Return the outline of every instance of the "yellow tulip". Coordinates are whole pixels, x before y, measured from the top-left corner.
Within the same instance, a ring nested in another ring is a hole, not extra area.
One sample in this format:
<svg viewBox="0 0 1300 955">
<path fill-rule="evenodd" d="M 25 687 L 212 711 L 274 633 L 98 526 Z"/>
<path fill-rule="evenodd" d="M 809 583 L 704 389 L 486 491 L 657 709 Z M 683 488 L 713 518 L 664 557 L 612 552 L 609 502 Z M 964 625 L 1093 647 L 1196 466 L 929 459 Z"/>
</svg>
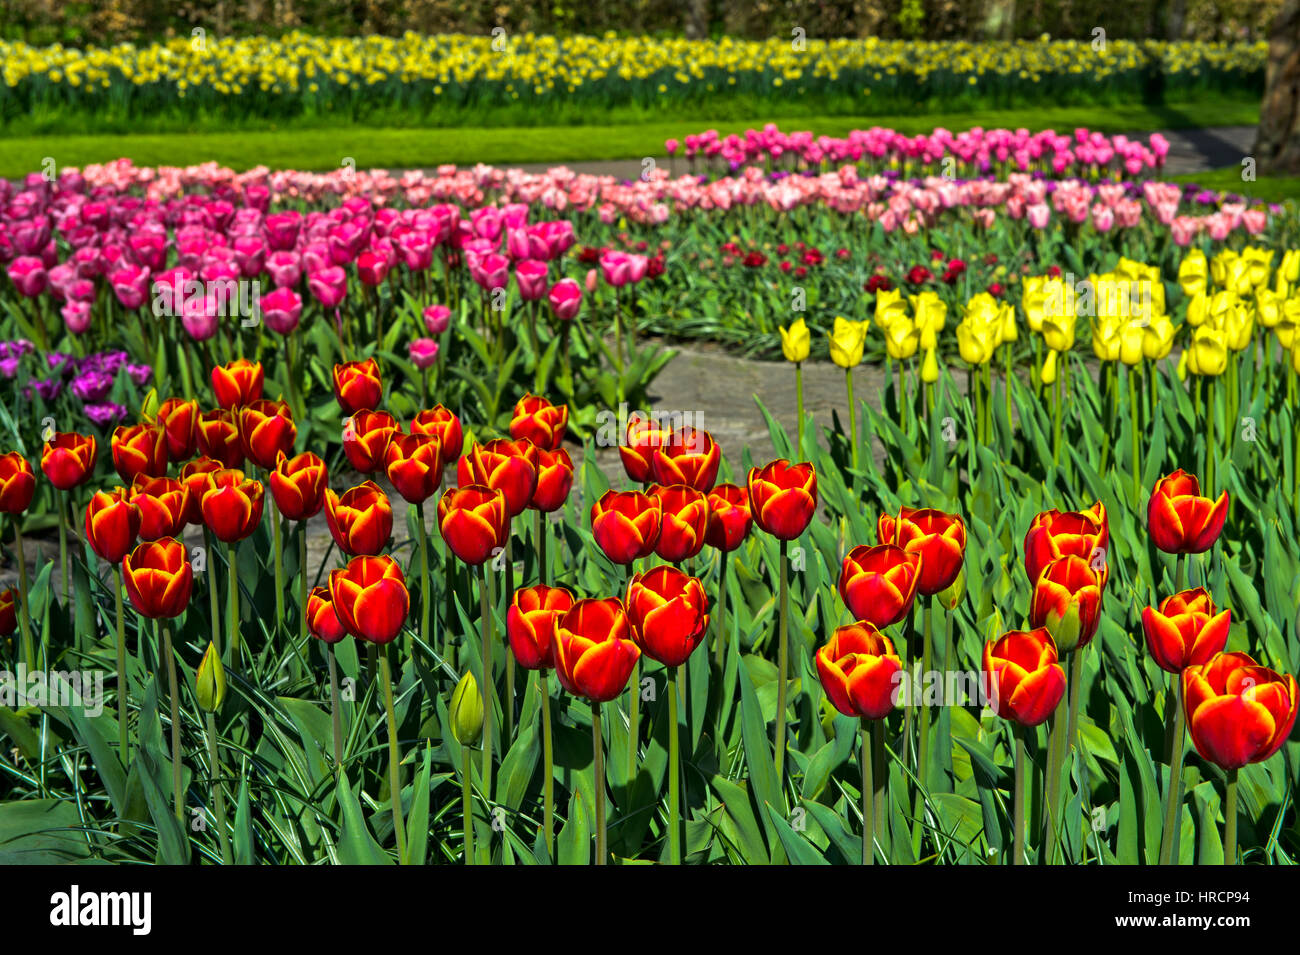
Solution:
<svg viewBox="0 0 1300 955">
<path fill-rule="evenodd" d="M 921 377 L 924 382 L 932 384 L 938 380 L 939 374 L 939 369 L 935 349 L 925 349 L 921 372 Z"/>
<path fill-rule="evenodd" d="M 851 321 L 837 315 L 832 331 L 829 335 L 831 357 L 835 364 L 847 369 L 856 366 L 862 360 L 867 330 L 867 323 Z"/>
<path fill-rule="evenodd" d="M 1041 380 L 1044 385 L 1051 385 L 1056 381 L 1057 373 L 1057 358 L 1058 352 L 1054 350 L 1049 350 L 1045 359 L 1041 373 Z"/>
<path fill-rule="evenodd" d="M 979 322 L 964 321 L 957 326 L 956 331 L 960 353 L 963 360 L 972 365 L 981 365 L 989 362 L 998 344 L 996 333 L 993 325 Z"/>
<path fill-rule="evenodd" d="M 1206 257 L 1200 249 L 1191 249 L 1179 264 L 1178 275 L 1178 282 L 1185 296 L 1190 298 L 1205 293 L 1207 284 L 1208 267 Z"/>
<path fill-rule="evenodd" d="M 1000 332 L 1000 337 L 1003 342 L 1010 342 L 1018 340 L 1018 332 L 1015 317 L 1015 308 L 1008 303 L 1001 305 L 1000 314 L 1001 325 Z"/>
<path fill-rule="evenodd" d="M 1042 325 L 1042 333 L 1047 347 L 1053 351 L 1067 351 L 1073 347 L 1075 340 L 1075 331 L 1076 319 L 1073 314 L 1056 316 L 1045 314 Z"/>
<path fill-rule="evenodd" d="M 876 325 L 883 331 L 891 321 L 900 316 L 906 316 L 906 305 L 902 298 L 902 292 L 896 288 L 888 290 L 881 290 L 876 293 L 875 313 L 874 317 Z"/>
<path fill-rule="evenodd" d="M 1293 297 L 1282 303 L 1280 317 L 1273 330 L 1283 349 L 1290 350 L 1296 342 L 1297 332 L 1300 328 L 1300 297 Z"/>
<path fill-rule="evenodd" d="M 1238 255 L 1233 249 L 1225 248 L 1217 253 L 1210 262 L 1210 273 L 1215 284 L 1221 287 L 1227 287 L 1229 280 L 1229 269 L 1232 263 L 1238 259 Z"/>
<path fill-rule="evenodd" d="M 947 307 L 935 292 L 927 291 L 909 297 L 911 307 L 915 323 L 920 333 L 920 343 L 923 348 L 930 349 L 936 346 L 938 333 L 945 327 Z"/>
<path fill-rule="evenodd" d="M 1255 314 L 1259 324 L 1266 328 L 1273 328 L 1281 320 L 1282 303 L 1286 298 L 1265 287 L 1261 287 L 1255 291 Z"/>
<path fill-rule="evenodd" d="M 1275 252 L 1256 247 L 1247 247 L 1243 251 L 1240 261 L 1244 262 L 1248 273 L 1245 280 L 1252 288 L 1256 288 L 1267 285 Z M 1250 289 L 1237 289 L 1242 294 L 1246 294 Z"/>
<path fill-rule="evenodd" d="M 1300 280 L 1300 250 L 1293 249 L 1284 251 L 1283 256 L 1278 268 L 1278 275 L 1288 283 L 1294 283 Z"/>
<path fill-rule="evenodd" d="M 1161 360 L 1168 356 L 1171 350 L 1175 334 L 1175 327 L 1167 315 L 1162 314 L 1154 317 L 1148 325 L 1143 329 L 1142 342 L 1142 353 L 1148 360 L 1155 361 Z"/>
<path fill-rule="evenodd" d="M 914 322 L 903 314 L 894 318 L 884 330 L 885 345 L 887 354 L 895 360 L 902 360 L 910 358 L 915 354 L 919 346 L 921 334 L 920 330 Z"/>
<path fill-rule="evenodd" d="M 1224 333 L 1208 325 L 1204 325 L 1194 331 L 1192 339 L 1185 352 L 1188 372 L 1203 376 L 1218 376 L 1227 369 L 1228 351 Z"/>
<path fill-rule="evenodd" d="M 782 350 L 785 358 L 791 362 L 798 363 L 807 360 L 810 352 L 810 333 L 805 320 L 800 317 L 788 327 L 779 329 L 782 341 Z"/>
</svg>

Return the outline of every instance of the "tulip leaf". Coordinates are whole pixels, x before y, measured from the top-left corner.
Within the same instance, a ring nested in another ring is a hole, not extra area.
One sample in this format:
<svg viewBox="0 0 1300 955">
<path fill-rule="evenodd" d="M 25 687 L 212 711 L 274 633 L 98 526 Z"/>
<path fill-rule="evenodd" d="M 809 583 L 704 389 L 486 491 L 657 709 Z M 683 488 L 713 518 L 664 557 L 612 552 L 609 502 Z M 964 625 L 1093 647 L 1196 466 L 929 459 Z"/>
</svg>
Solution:
<svg viewBox="0 0 1300 955">
<path fill-rule="evenodd" d="M 338 843 L 339 861 L 346 865 L 390 865 L 393 861 L 374 839 L 362 815 L 361 808 L 348 780 L 346 772 L 339 770 L 335 792 L 342 814 L 342 830 Z"/>
</svg>

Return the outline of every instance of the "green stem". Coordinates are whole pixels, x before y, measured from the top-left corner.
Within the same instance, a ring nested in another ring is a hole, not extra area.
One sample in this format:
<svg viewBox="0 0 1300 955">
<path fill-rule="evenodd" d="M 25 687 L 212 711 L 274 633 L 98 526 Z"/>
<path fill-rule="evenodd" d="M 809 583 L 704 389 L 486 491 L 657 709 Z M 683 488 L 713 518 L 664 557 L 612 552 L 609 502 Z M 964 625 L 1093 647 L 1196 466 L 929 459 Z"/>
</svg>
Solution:
<svg viewBox="0 0 1300 955">
<path fill-rule="evenodd" d="M 126 663 L 126 651 L 122 589 L 123 585 L 120 565 L 114 565 L 114 584 L 116 631 L 116 654 L 118 689 L 118 698 L 117 703 L 120 752 L 123 767 L 128 767 L 128 736 L 127 727 L 129 693 Z"/>
<path fill-rule="evenodd" d="M 215 556 L 212 552 L 210 537 L 206 537 L 208 557 L 205 565 L 208 585 L 210 609 L 212 640 L 216 653 L 219 657 L 221 653 L 220 608 L 220 595 L 216 575 L 216 563 Z"/>
<path fill-rule="evenodd" d="M 471 794 L 471 756 L 469 747 L 462 747 L 461 783 L 464 864 L 468 866 L 474 865 L 474 835 Z"/>
<path fill-rule="evenodd" d="M 341 708 L 338 673 L 334 644 L 327 644 L 326 651 L 328 664 L 331 694 L 331 713 L 333 740 L 333 747 L 336 769 L 342 766 L 342 735 Z"/>
<path fill-rule="evenodd" d="M 514 737 L 514 720 L 516 663 L 513 653 L 507 652 L 505 656 L 506 680 L 506 694 L 503 706 L 504 714 L 504 735 L 502 747 L 503 754 L 509 749 L 509 741 Z M 514 585 L 514 571 L 511 536 L 507 536 L 505 544 L 505 570 L 504 574 L 505 590 L 505 607 L 509 607 L 513 601 Z"/>
<path fill-rule="evenodd" d="M 1181 696 L 1181 680 L 1179 674 L 1172 674 L 1169 701 L 1176 711 L 1174 728 L 1169 759 L 1169 772 L 1166 795 L 1165 819 L 1159 858 L 1159 865 L 1173 864 L 1173 849 L 1181 804 L 1181 770 L 1183 762 L 1186 717 Z"/>
<path fill-rule="evenodd" d="M 184 793 L 182 783 L 179 702 L 179 692 L 176 667 L 170 625 L 162 625 L 155 619 L 155 628 L 162 627 L 164 647 L 168 672 L 171 719 L 171 747 L 175 813 L 178 820 L 183 820 L 184 812 Z"/>
<path fill-rule="evenodd" d="M 779 615 L 778 676 L 775 742 L 775 766 L 778 786 L 784 788 L 784 774 L 786 727 L 786 704 L 788 669 L 788 583 L 789 566 L 788 542 L 782 538 L 780 546 Z"/>
<path fill-rule="evenodd" d="M 1216 456 L 1215 451 L 1215 409 L 1213 379 L 1207 377 L 1205 381 L 1206 401 L 1206 425 L 1207 429 L 1205 465 L 1205 485 L 1202 492 L 1213 498 Z"/>
<path fill-rule="evenodd" d="M 1129 369 L 1127 373 L 1128 391 L 1131 413 L 1133 485 L 1135 506 L 1140 504 L 1142 485 L 1142 467 L 1140 453 L 1140 428 L 1139 423 L 1140 391 L 1137 384 L 1137 377 L 1135 369 Z"/>
<path fill-rule="evenodd" d="M 493 626 L 491 613 L 493 582 L 493 576 L 486 563 L 482 567 L 482 576 L 480 590 L 482 639 L 480 685 L 483 689 L 484 699 L 483 753 L 481 767 L 481 782 L 485 799 L 491 801 L 492 785 L 492 737 L 494 713 L 496 702 L 494 685 L 492 681 L 492 658 Z"/>
<path fill-rule="evenodd" d="M 231 666 L 238 668 L 240 664 L 240 656 L 241 644 L 239 622 L 239 590 L 237 564 L 237 543 L 231 542 L 228 546 L 228 561 L 230 630 L 230 646 Z"/>
<path fill-rule="evenodd" d="M 885 744 L 886 721 L 882 719 L 873 721 L 873 737 L 872 741 L 873 757 L 873 803 L 875 819 L 874 826 L 874 836 L 880 839 L 884 853 L 884 858 L 888 859 L 891 842 L 887 813 L 886 786 L 888 779 L 888 769 L 886 761 Z"/>
<path fill-rule="evenodd" d="M 1024 736 L 1026 731 L 1020 724 L 1013 724 L 1013 733 L 1015 744 L 1015 782 L 1013 822 L 1013 844 L 1012 865 L 1024 865 L 1025 831 L 1025 792 L 1027 756 Z"/>
<path fill-rule="evenodd" d="M 594 702 L 591 711 L 593 739 L 593 782 L 595 793 L 596 835 L 596 865 L 605 865 L 607 853 L 606 846 L 606 819 L 605 774 L 603 744 L 603 736 L 601 726 L 601 703 Z"/>
<path fill-rule="evenodd" d="M 856 417 L 856 403 L 854 399 L 852 369 L 847 367 L 845 370 L 851 445 L 850 452 L 851 466 L 856 471 L 858 464 L 858 447 Z"/>
<path fill-rule="evenodd" d="M 421 639 L 426 647 L 432 646 L 430 638 L 432 594 L 428 552 L 428 531 L 425 523 L 424 502 L 415 505 L 419 536 L 421 568 L 422 602 L 421 629 Z M 408 632 L 408 653 L 413 653 L 413 646 Z"/>
<path fill-rule="evenodd" d="M 400 759 L 393 693 L 392 675 L 386 647 L 383 647 L 379 655 L 385 694 L 385 707 L 388 737 L 389 781 L 394 827 L 399 863 L 406 864 L 406 844 L 402 808 L 399 766 Z"/>
<path fill-rule="evenodd" d="M 796 451 L 796 458 L 803 459 L 804 416 L 803 414 L 804 400 L 802 370 L 802 362 L 796 362 L 795 367 L 797 418 L 796 422 L 798 447 Z"/>
<path fill-rule="evenodd" d="M 1225 824 L 1223 840 L 1223 853 L 1224 865 L 1237 865 L 1237 859 L 1238 774 L 1238 769 L 1234 768 L 1228 771 L 1227 776 L 1225 811 Z"/>
<path fill-rule="evenodd" d="M 1059 822 L 1059 809 L 1060 769 L 1063 759 L 1068 704 L 1063 700 L 1058 706 L 1052 717 L 1046 766 L 1047 777 L 1045 787 L 1044 810 L 1045 831 L 1043 852 L 1040 857 L 1040 863 L 1049 865 L 1054 864 Z"/>
<path fill-rule="evenodd" d="M 220 779 L 222 773 L 220 765 L 214 714 L 209 711 L 206 715 L 206 731 L 209 762 L 212 779 L 214 806 L 222 861 L 224 865 L 231 865 L 233 858 L 227 828 L 227 820 L 223 788 Z"/>
<path fill-rule="evenodd" d="M 276 618 L 272 632 L 278 632 L 279 628 L 285 624 L 284 603 L 284 589 L 283 552 L 281 520 L 279 510 L 272 497 L 271 505 L 267 509 L 272 528 Z"/>
<path fill-rule="evenodd" d="M 548 856 L 554 862 L 554 783 L 553 736 L 550 693 L 549 671 L 542 669 L 539 673 L 541 684 L 541 700 L 543 736 L 544 779 L 543 784 L 544 806 L 544 835 Z"/>
<path fill-rule="evenodd" d="M 19 615 L 22 637 L 24 659 L 29 671 L 35 671 L 38 667 L 33 644 L 28 602 L 29 598 L 29 586 L 21 528 L 21 515 L 14 515 L 16 557 L 18 565 L 20 583 L 19 590 Z M 42 638 L 43 648 L 46 638 L 43 633 Z"/>
<path fill-rule="evenodd" d="M 62 602 L 67 607 L 70 597 L 69 564 L 68 559 L 67 532 L 67 521 L 63 506 L 64 492 L 56 491 L 56 509 L 58 517 L 59 544 L 62 590 Z"/>
<path fill-rule="evenodd" d="M 932 721 L 932 710 L 922 695 L 918 738 L 917 783 L 912 841 L 914 856 L 919 856 L 922 840 L 925 802 L 928 786 L 929 739 Z M 922 686 L 928 678 L 933 666 L 932 616 L 933 602 L 938 598 L 933 598 L 923 606 Z"/>
<path fill-rule="evenodd" d="M 536 550 L 538 578 L 540 584 L 547 584 L 548 576 L 546 563 L 547 563 L 546 519 L 542 511 L 537 509 L 534 513 L 534 545 Z"/>
<path fill-rule="evenodd" d="M 308 638 L 308 607 L 310 590 L 308 572 L 307 525 L 304 521 L 299 524 L 299 570 L 301 594 L 300 617 L 300 629 L 299 640 L 301 645 L 305 646 Z M 215 632 L 215 612 L 216 608 L 214 602 L 214 634 Z"/>
<path fill-rule="evenodd" d="M 680 780 L 680 763 L 677 684 L 679 667 L 668 667 L 667 692 L 669 699 L 669 746 L 668 767 L 669 799 L 669 830 L 668 834 L 669 854 L 669 864 L 674 865 L 681 865 L 679 830 L 680 824 L 679 790 Z"/>
<path fill-rule="evenodd" d="M 864 717 L 860 723 L 860 759 L 862 779 L 861 794 L 861 807 L 863 819 L 862 854 L 862 865 L 872 865 L 874 861 L 874 833 L 875 813 L 873 802 L 875 787 L 873 779 L 873 758 L 870 739 L 871 732 L 870 721 Z"/>
<path fill-rule="evenodd" d="M 1067 736 L 1067 753 L 1074 750 L 1076 746 L 1078 722 L 1082 691 L 1082 675 L 1083 653 L 1085 647 L 1079 646 L 1073 651 L 1071 665 L 1068 735 Z"/>
</svg>

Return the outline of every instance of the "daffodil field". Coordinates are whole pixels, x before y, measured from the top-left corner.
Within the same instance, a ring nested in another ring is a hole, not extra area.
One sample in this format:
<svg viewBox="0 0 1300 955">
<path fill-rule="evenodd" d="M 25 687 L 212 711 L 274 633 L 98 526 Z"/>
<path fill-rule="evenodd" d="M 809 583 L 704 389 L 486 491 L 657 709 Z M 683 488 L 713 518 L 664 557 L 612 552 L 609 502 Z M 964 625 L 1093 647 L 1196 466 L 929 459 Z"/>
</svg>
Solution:
<svg viewBox="0 0 1300 955">
<path fill-rule="evenodd" d="M 324 38 L 305 35 L 224 39 L 199 34 L 192 37 L 102 48 L 38 47 L 0 41 L 0 128 L 45 132 L 185 128 L 199 123 L 227 128 L 278 122 L 363 122 L 370 125 L 543 125 L 549 123 L 591 123 L 622 109 L 635 118 L 656 115 L 678 116 L 689 106 L 709 117 L 841 113 L 864 115 L 987 107 L 1195 100 L 1206 95 L 1259 95 L 1267 51 L 1266 43 L 1041 40 L 1008 42 L 837 40 L 774 38 L 765 41 L 514 35 L 403 35 L 399 37 Z"/>
<path fill-rule="evenodd" d="M 867 121 L 844 137 L 761 124 L 733 136 L 685 123 L 638 178 L 478 166 L 409 170 L 137 166 L 127 158 L 0 181 L 0 738 L 0 861 L 12 863 L 510 865 L 515 864 L 1290 865 L 1300 861 L 1300 749 L 1293 731 L 1300 702 L 1300 224 L 1295 207 L 1170 180 L 1166 136 L 1043 129 L 939 129 L 914 137 Z M 49 129 L 197 116 L 261 121 L 399 115 L 415 124 L 518 109 L 536 118 L 626 106 L 661 111 L 732 96 L 766 110 L 786 96 L 876 104 L 1126 102 L 1159 77 L 1170 92 L 1259 92 L 1264 43 L 810 41 L 798 56 L 788 42 L 597 37 L 404 37 L 192 39 L 82 49 L 1 44 L 0 123 Z M 797 401 L 792 416 L 753 396 L 766 441 L 728 443 L 660 383 L 682 348 L 744 357 Z M 805 408 L 805 374 L 831 368 L 844 389 L 830 414 Z"/>
</svg>

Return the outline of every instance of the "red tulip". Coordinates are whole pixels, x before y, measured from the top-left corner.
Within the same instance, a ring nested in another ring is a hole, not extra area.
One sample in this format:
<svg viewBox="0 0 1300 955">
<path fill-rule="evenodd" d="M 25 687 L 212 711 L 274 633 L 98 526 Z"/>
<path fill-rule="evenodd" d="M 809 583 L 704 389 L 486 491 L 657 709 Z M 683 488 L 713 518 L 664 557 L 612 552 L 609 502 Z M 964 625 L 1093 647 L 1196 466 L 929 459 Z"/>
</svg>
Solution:
<svg viewBox="0 0 1300 955">
<path fill-rule="evenodd" d="M 527 394 L 515 404 L 508 430 L 512 439 L 526 438 L 541 449 L 556 451 L 561 447 L 567 429 L 568 405 L 553 405 L 544 397 Z"/>
<path fill-rule="evenodd" d="M 1219 653 L 1206 664 L 1188 666 L 1182 673 L 1184 703 L 1189 733 L 1197 750 L 1203 758 L 1228 771 L 1266 760 L 1281 748 L 1294 727 L 1300 695 L 1295 677 L 1281 674 L 1259 665 L 1246 653 Z"/>
<path fill-rule="evenodd" d="M 839 590 L 841 597 L 855 619 L 868 622 L 879 628 L 887 627 L 905 618 L 912 608 L 922 571 L 923 557 L 920 551 L 909 552 L 892 544 L 856 547 L 844 559 L 839 580 Z"/>
<path fill-rule="evenodd" d="M 1095 634 L 1100 620 L 1102 592 L 1099 576 L 1084 558 L 1074 556 L 1056 558 L 1044 568 L 1035 585 L 1031 599 L 1029 617 L 1030 627 L 1044 627 L 1051 633 L 1059 651 L 1065 653 L 1086 646 Z"/>
<path fill-rule="evenodd" d="M 188 491 L 186 523 L 193 525 L 203 525 L 201 505 L 202 496 L 211 486 L 211 475 L 225 468 L 219 460 L 204 456 L 189 462 L 182 466 L 179 478 Z"/>
<path fill-rule="evenodd" d="M 159 406 L 154 420 L 164 431 L 169 459 L 175 461 L 183 461 L 193 456 L 197 447 L 197 427 L 199 410 L 197 401 L 178 398 L 172 398 L 165 401 Z"/>
<path fill-rule="evenodd" d="M 1227 645 L 1232 612 L 1226 609 L 1218 614 L 1208 592 L 1203 588 L 1195 588 L 1164 598 L 1158 611 L 1150 607 L 1145 608 L 1142 615 L 1143 627 L 1148 648 L 1153 658 L 1162 669 L 1178 674 L 1188 666 L 1205 664 Z"/>
<path fill-rule="evenodd" d="M 750 506 L 748 490 L 735 484 L 725 483 L 715 486 L 706 497 L 709 509 L 705 538 L 706 543 L 724 553 L 736 550 L 748 535 L 753 523 Z"/>
<path fill-rule="evenodd" d="M 443 468 L 439 439 L 431 435 L 414 433 L 406 435 L 395 435 L 390 442 L 385 457 L 386 470 L 390 481 L 401 496 L 409 503 L 420 504 L 436 493 L 441 485 Z"/>
<path fill-rule="evenodd" d="M 709 492 L 716 482 L 721 459 L 721 452 L 711 435 L 706 431 L 692 427 L 682 427 L 654 449 L 651 458 L 652 475 L 658 483 L 665 485 L 683 484 L 703 493 Z"/>
<path fill-rule="evenodd" d="M 1063 513 L 1055 509 L 1038 513 L 1024 539 L 1025 569 L 1031 585 L 1036 582 L 1043 569 L 1050 561 L 1063 556 L 1076 556 L 1085 559 L 1098 575 L 1103 588 L 1108 577 L 1107 557 L 1109 544 L 1108 521 L 1104 505 L 1097 501 L 1092 507 L 1082 511 Z"/>
<path fill-rule="evenodd" d="M 817 650 L 815 660 L 820 680 L 833 706 L 844 715 L 868 719 L 883 719 L 894 709 L 902 665 L 891 641 L 868 622 L 860 622 L 837 628 L 827 644 Z"/>
<path fill-rule="evenodd" d="M 465 487 L 448 489 L 439 500 L 437 512 L 440 532 L 451 551 L 462 561 L 471 565 L 480 565 L 505 545 L 509 530 L 509 521 L 502 492 L 482 485 L 472 485 Z"/>
<path fill-rule="evenodd" d="M 122 559 L 122 570 L 128 596 L 132 604 L 141 615 L 153 619 L 177 617 L 185 610 L 192 592 L 193 573 L 185 547 L 177 540 L 170 537 L 143 543 Z"/>
<path fill-rule="evenodd" d="M 538 479 L 538 467 L 537 447 L 526 439 L 512 440 L 498 439 L 483 445 L 474 442 L 469 453 L 458 462 L 458 484 L 462 487 L 477 484 L 501 490 L 505 499 L 508 516 L 512 518 L 527 508 L 535 492 Z"/>
<path fill-rule="evenodd" d="M 12 514 L 22 513 L 28 508 L 34 495 L 35 487 L 35 476 L 30 464 L 22 455 L 15 451 L 0 456 L 0 512 Z"/>
<path fill-rule="evenodd" d="M 246 478 L 243 472 L 235 469 L 223 469 L 212 474 L 209 479 L 210 484 L 201 497 L 200 506 L 204 522 L 213 535 L 223 542 L 234 543 L 251 535 L 262 518 L 264 502 L 264 486 L 258 481 Z"/>
<path fill-rule="evenodd" d="M 85 537 L 92 549 L 102 560 L 116 564 L 134 547 L 141 526 L 141 517 L 138 509 L 132 501 L 128 490 L 119 487 L 109 491 L 98 491 L 93 494 L 86 508 L 85 525 Z"/>
<path fill-rule="evenodd" d="M 333 369 L 333 384 L 335 397 L 345 416 L 355 415 L 358 411 L 369 411 L 377 408 L 382 397 L 383 387 L 377 361 L 372 357 L 363 361 L 349 362 L 335 365 Z"/>
<path fill-rule="evenodd" d="M 430 434 L 439 438 L 443 462 L 449 462 L 459 458 L 463 448 L 463 431 L 459 418 L 439 403 L 435 408 L 419 412 L 412 421 L 410 428 L 411 433 Z"/>
<path fill-rule="evenodd" d="M 391 414 L 383 412 L 360 410 L 345 421 L 342 441 L 345 454 L 352 466 L 364 474 L 371 474 L 383 470 L 388 444 L 394 436 L 401 433 L 399 424 Z"/>
<path fill-rule="evenodd" d="M 554 668 L 553 654 L 555 625 L 558 617 L 574 605 L 574 597 L 568 590 L 539 584 L 517 590 L 507 613 L 506 630 L 513 654 L 521 666 L 531 670 Z"/>
<path fill-rule="evenodd" d="M 1037 726 L 1046 720 L 1056 709 L 1065 691 L 1066 681 L 1064 669 L 1059 665 L 1056 646 L 1046 629 L 1040 628 L 1030 631 L 1010 631 L 996 641 L 988 641 L 983 651 L 983 673 L 984 691 L 989 705 L 1000 717 L 1027 727 Z"/>
<path fill-rule="evenodd" d="M 18 620 L 16 611 L 17 601 L 17 590 L 11 587 L 0 592 L 0 638 L 6 638 L 11 636 L 18 630 Z"/>
<path fill-rule="evenodd" d="M 608 702 L 621 694 L 640 655 L 640 650 L 630 637 L 630 625 L 621 603 L 613 598 L 579 600 L 556 620 L 553 653 L 556 672 L 562 686 L 570 693 L 598 703 Z"/>
<path fill-rule="evenodd" d="M 197 444 L 201 455 L 220 461 L 224 468 L 240 468 L 244 462 L 244 450 L 235 413 L 219 408 L 199 415 L 197 426 Z"/>
<path fill-rule="evenodd" d="M 409 610 L 409 593 L 400 567 L 392 557 L 384 556 L 354 556 L 345 568 L 331 571 L 329 583 L 331 598 L 336 613 L 345 630 L 356 638 L 382 645 L 394 640 L 402 628 Z"/>
<path fill-rule="evenodd" d="M 652 463 L 654 451 L 671 438 L 672 431 L 653 418 L 645 418 L 635 413 L 630 416 L 627 424 L 624 444 L 618 449 L 626 472 L 631 480 L 644 484 L 649 483 L 652 479 Z"/>
<path fill-rule="evenodd" d="M 287 403 L 268 399 L 259 399 L 242 406 L 237 413 L 243 455 L 256 466 L 268 470 L 274 467 L 278 456 L 292 453 L 297 434 L 297 427 L 293 420 L 291 411 Z"/>
<path fill-rule="evenodd" d="M 260 362 L 252 362 L 240 357 L 224 366 L 215 367 L 211 374 L 212 385 L 218 405 L 228 411 L 250 403 L 262 397 L 264 382 L 264 371 Z"/>
<path fill-rule="evenodd" d="M 625 605 L 634 641 L 647 656 L 669 667 L 683 665 L 705 636 L 709 621 L 709 601 L 699 580 L 671 566 L 660 566 L 634 576 L 628 586 Z"/>
<path fill-rule="evenodd" d="M 661 531 L 661 514 L 659 500 L 639 491 L 617 492 L 609 490 L 591 507 L 592 532 L 597 543 L 613 563 L 626 565 L 653 552 Z"/>
<path fill-rule="evenodd" d="M 919 553 L 922 557 L 918 592 L 928 596 L 940 593 L 952 585 L 962 571 L 967 535 L 962 517 L 933 509 L 915 509 L 903 507 L 898 518 L 882 513 L 878 519 L 878 536 L 881 544 L 895 544 L 910 553 Z"/>
<path fill-rule="evenodd" d="M 143 423 L 130 426 L 118 426 L 111 437 L 111 450 L 115 469 L 124 482 L 131 483 L 139 473 L 148 476 L 162 476 L 167 470 L 167 450 L 164 432 L 158 425 Z"/>
<path fill-rule="evenodd" d="M 67 491 L 75 488 L 86 482 L 92 474 L 97 458 L 97 445 L 95 437 L 69 432 L 58 432 L 44 445 L 41 460 L 41 469 L 52 485 L 60 490 Z"/>
<path fill-rule="evenodd" d="M 781 540 L 792 540 L 800 536 L 812 520 L 817 506 L 817 484 L 816 473 L 812 465 L 807 463 L 792 464 L 782 458 L 761 468 L 751 468 L 748 478 L 748 486 L 751 512 L 754 520 L 763 531 Z"/>
<path fill-rule="evenodd" d="M 340 549 L 349 556 L 366 555 L 378 555 L 386 546 L 392 534 L 393 514 L 388 497 L 373 481 L 368 481 L 346 491 L 341 496 L 327 488 L 325 492 L 327 523 L 331 534 Z"/>
<path fill-rule="evenodd" d="M 307 627 L 312 636 L 327 644 L 339 643 L 347 634 L 334 608 L 330 590 L 326 587 L 315 587 L 308 597 L 307 610 Z"/>
<path fill-rule="evenodd" d="M 1179 554 L 1204 553 L 1214 544 L 1222 530 L 1227 515 L 1228 495 L 1226 490 L 1214 501 L 1200 496 L 1200 486 L 1197 478 L 1180 469 L 1157 481 L 1150 498 L 1148 508 L 1148 528 L 1155 546 L 1166 553 Z"/>
<path fill-rule="evenodd" d="M 328 471 L 323 459 L 311 452 L 305 452 L 291 458 L 281 454 L 277 457 L 275 470 L 270 473 L 268 483 L 279 512 L 288 520 L 301 521 L 313 517 L 321 511 L 325 502 L 325 494 L 328 484 Z"/>
<path fill-rule="evenodd" d="M 697 555 L 704 547 L 709 511 L 707 501 L 703 493 L 688 486 L 679 484 L 668 487 L 653 484 L 648 493 L 659 501 L 661 517 L 660 532 L 654 551 L 664 560 L 675 563 Z"/>
<path fill-rule="evenodd" d="M 143 541 L 151 541 L 169 537 L 178 537 L 184 529 L 189 508 L 189 491 L 184 483 L 174 478 L 139 475 L 133 483 L 130 492 L 130 500 L 140 514 L 139 535 Z"/>
<path fill-rule="evenodd" d="M 537 462 L 537 484 L 528 507 L 549 514 L 563 506 L 572 487 L 574 476 L 574 466 L 567 452 L 562 448 L 552 452 L 539 448 L 536 453 Z"/>
</svg>

